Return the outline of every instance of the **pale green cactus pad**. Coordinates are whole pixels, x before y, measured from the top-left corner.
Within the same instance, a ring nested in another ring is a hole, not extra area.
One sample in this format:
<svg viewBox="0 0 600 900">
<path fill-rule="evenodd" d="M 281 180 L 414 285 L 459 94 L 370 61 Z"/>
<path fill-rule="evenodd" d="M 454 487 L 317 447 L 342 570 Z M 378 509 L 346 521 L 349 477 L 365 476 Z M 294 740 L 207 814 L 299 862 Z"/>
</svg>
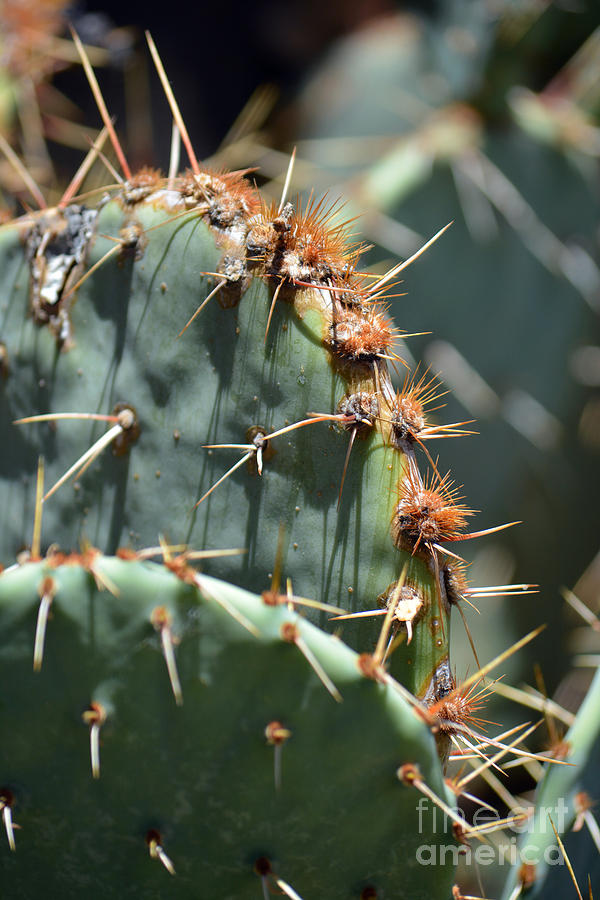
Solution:
<svg viewBox="0 0 600 900">
<path fill-rule="evenodd" d="M 398 766 L 415 763 L 432 791 L 445 799 L 445 790 L 430 730 L 390 679 L 384 684 L 364 676 L 359 657 L 336 638 L 323 633 L 285 605 L 269 606 L 258 596 L 180 567 L 180 578 L 157 563 L 91 556 L 24 564 L 0 575 L 1 675 L 3 686 L 0 792 L 15 824 L 13 853 L 5 827 L 0 852 L 0 872 L 6 896 L 189 898 L 203 896 L 254 900 L 267 895 L 283 880 L 301 898 L 429 898 L 449 896 L 452 866 L 419 866 L 414 855 L 421 844 L 454 843 L 451 832 L 433 831 L 430 804 L 418 811 L 420 792 L 398 780 Z M 94 727 L 98 733 L 98 755 L 93 778 L 89 741 Z M 44 640 L 40 640 L 40 611 L 51 596 Z M 175 652 L 170 684 L 164 651 L 165 642 Z M 36 672 L 33 668 L 35 634 L 37 638 Z"/>
</svg>

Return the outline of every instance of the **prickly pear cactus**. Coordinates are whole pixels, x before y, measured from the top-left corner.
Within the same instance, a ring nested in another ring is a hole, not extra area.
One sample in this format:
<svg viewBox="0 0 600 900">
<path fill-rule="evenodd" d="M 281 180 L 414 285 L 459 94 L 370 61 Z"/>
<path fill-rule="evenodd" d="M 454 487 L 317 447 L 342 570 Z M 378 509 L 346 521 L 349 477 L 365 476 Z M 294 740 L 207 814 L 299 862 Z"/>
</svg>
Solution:
<svg viewBox="0 0 600 900">
<path fill-rule="evenodd" d="M 450 610 L 472 592 L 451 544 L 486 532 L 466 533 L 472 511 L 428 449 L 434 439 L 465 434 L 465 423 L 435 424 L 427 418 L 440 387 L 426 371 L 393 376 L 403 363 L 385 301 L 407 261 L 376 277 L 365 273 L 337 205 L 322 201 L 266 203 L 243 174 L 205 170 L 196 160 L 173 98 L 171 106 L 191 162 L 186 174 L 131 173 L 100 97 L 99 104 L 123 172 L 115 186 L 81 197 L 78 176 L 57 207 L 31 212 L 0 230 L 0 267 L 3 275 L 0 411 L 3 433 L 0 496 L 7 511 L 0 552 L 9 567 L 0 578 L 3 683 L 14 685 L 4 698 L 0 772 L 0 803 L 9 852 L 0 861 L 13 893 L 108 896 L 249 898 L 279 891 L 290 897 L 447 897 L 453 874 L 451 862 L 424 868 L 415 857 L 419 845 L 455 844 L 451 816 L 437 829 L 418 801 L 425 796 L 449 812 L 439 755 L 446 759 L 450 739 L 473 721 L 471 692 L 457 696 L 449 659 Z M 204 573 L 192 569 L 191 546 L 204 548 Z"/>
</svg>

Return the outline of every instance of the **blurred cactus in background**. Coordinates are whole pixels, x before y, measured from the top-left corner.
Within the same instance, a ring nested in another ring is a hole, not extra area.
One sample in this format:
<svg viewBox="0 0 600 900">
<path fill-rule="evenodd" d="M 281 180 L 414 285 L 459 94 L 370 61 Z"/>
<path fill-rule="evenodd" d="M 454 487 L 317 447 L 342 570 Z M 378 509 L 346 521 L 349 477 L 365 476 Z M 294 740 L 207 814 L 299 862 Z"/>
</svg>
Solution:
<svg viewBox="0 0 600 900">
<path fill-rule="evenodd" d="M 6 157 L 7 147 L 21 154 L 32 180 L 52 195 L 62 193 L 65 178 L 70 178 L 75 152 L 86 151 L 97 133 L 85 123 L 85 110 L 89 106 L 82 97 L 75 98 L 73 67 L 79 65 L 79 57 L 69 37 L 68 24 L 76 24 L 85 39 L 95 46 L 88 46 L 89 56 L 94 65 L 111 69 L 113 73 L 123 68 L 139 99 L 143 94 L 135 55 L 132 51 L 133 33 L 128 27 L 116 28 L 105 14 L 85 10 L 64 0 L 4 0 L 0 6 L 0 140 L 3 152 L 0 164 L 0 204 L 14 203 L 15 196 L 23 199 L 27 196 L 22 180 Z M 148 152 L 148 126 L 135 118 L 130 127 L 138 126 L 130 151 L 133 157 L 142 147 Z M 124 89 L 121 78 L 118 89 Z M 83 99 L 83 110 L 77 103 Z"/>
</svg>

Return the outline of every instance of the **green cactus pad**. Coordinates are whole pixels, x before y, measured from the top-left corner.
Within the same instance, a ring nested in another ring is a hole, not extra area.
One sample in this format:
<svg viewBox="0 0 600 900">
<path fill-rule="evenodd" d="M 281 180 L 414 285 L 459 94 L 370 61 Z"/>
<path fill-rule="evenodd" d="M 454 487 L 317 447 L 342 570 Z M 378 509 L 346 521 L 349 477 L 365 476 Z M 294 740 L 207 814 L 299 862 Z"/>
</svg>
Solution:
<svg viewBox="0 0 600 900">
<path fill-rule="evenodd" d="M 447 897 L 453 867 L 419 865 L 414 855 L 421 844 L 454 843 L 451 833 L 432 833 L 431 805 L 418 813 L 419 791 L 401 784 L 396 773 L 400 764 L 416 763 L 429 787 L 446 798 L 430 730 L 391 682 L 384 685 L 363 676 L 357 656 L 336 637 L 325 634 L 286 606 L 273 607 L 245 591 L 186 570 L 178 577 L 160 564 L 90 555 L 82 559 L 53 557 L 7 570 L 0 578 L 1 666 L 4 689 L 1 713 L 0 794 L 8 800 L 15 830 L 15 853 L 0 842 L 0 870 L 6 895 L 23 897 L 62 896 L 172 898 L 178 897 L 261 898 L 261 873 L 276 893 L 279 877 L 303 898 Z M 40 671 L 32 671 L 33 650 L 40 599 L 46 589 L 52 595 Z M 161 623 L 172 635 L 182 703 L 174 698 L 161 645 Z M 106 716 L 99 729 L 100 778 L 92 778 L 89 735 L 95 709 Z M 307 647 L 342 696 L 340 703 L 328 692 L 298 646 Z M 268 741 L 264 731 L 272 722 L 289 731 L 280 746 Z M 176 871 L 174 877 L 148 852 L 158 844 Z M 280 787 L 275 787 L 275 753 L 280 754 Z M 291 628 L 300 640 L 285 640 Z"/>
</svg>

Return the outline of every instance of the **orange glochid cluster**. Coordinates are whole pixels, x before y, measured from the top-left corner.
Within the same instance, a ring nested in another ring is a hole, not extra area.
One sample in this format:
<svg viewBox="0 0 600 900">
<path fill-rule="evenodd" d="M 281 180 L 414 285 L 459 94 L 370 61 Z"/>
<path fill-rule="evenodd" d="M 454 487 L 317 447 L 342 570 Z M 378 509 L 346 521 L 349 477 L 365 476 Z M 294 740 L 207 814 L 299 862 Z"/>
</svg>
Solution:
<svg viewBox="0 0 600 900">
<path fill-rule="evenodd" d="M 359 256 L 365 248 L 359 243 L 352 243 L 349 229 L 353 220 L 339 221 L 340 203 L 336 202 L 328 205 L 325 196 L 317 201 L 311 197 L 304 209 L 299 203 L 282 205 L 262 203 L 260 212 L 251 219 L 246 238 L 247 264 L 269 277 L 277 279 L 280 285 L 321 288 L 331 313 L 331 322 L 325 340 L 337 357 L 348 363 L 369 363 L 379 357 L 396 358 L 393 348 L 398 332 L 387 313 L 389 307 L 380 300 L 375 300 L 366 283 L 368 276 L 357 271 Z"/>
<path fill-rule="evenodd" d="M 439 393 L 440 383 L 435 376 L 428 378 L 428 370 L 418 377 L 418 371 L 407 375 L 401 389 L 396 393 L 390 409 L 390 421 L 394 443 L 398 443 L 402 441 L 413 441 L 419 438 L 427 423 L 425 411 L 425 407 L 440 398 L 445 392 Z M 443 403 L 432 409 L 441 409 Z"/>
<path fill-rule="evenodd" d="M 442 576 L 446 593 L 449 603 L 457 605 L 464 599 L 469 590 L 469 584 L 466 573 L 467 564 L 458 560 L 447 561 L 442 570 Z"/>
<path fill-rule="evenodd" d="M 338 405 L 338 413 L 349 418 L 342 426 L 347 429 L 358 429 L 362 431 L 367 431 L 373 426 L 375 421 L 379 414 L 380 406 L 377 392 L 360 391 L 358 392 L 344 395 Z"/>
<path fill-rule="evenodd" d="M 189 209 L 199 208 L 206 211 L 211 225 L 222 230 L 246 223 L 249 217 L 256 215 L 260 207 L 260 199 L 254 186 L 244 177 L 248 170 L 228 172 L 208 169 L 197 172 L 189 171 L 176 180 L 176 188 L 181 194 L 184 203 Z"/>
<path fill-rule="evenodd" d="M 299 199 L 295 206 L 291 203 L 282 204 L 262 202 L 259 211 L 250 222 L 246 243 L 250 262 L 260 265 L 266 273 L 299 285 L 327 286 L 341 290 L 354 272 L 362 248 L 360 244 L 351 244 L 349 228 L 353 220 L 337 221 L 341 206 L 339 201 L 327 205 L 326 196 L 317 201 L 311 196 L 303 210 Z"/>
<path fill-rule="evenodd" d="M 485 701 L 492 690 L 486 686 L 480 687 L 480 681 L 465 689 L 456 688 L 446 696 L 429 705 L 428 712 L 436 718 L 438 728 L 441 732 L 452 733 L 456 731 L 458 726 L 473 726 L 485 730 L 485 726 L 491 723 L 475 715 L 485 707 Z"/>
<path fill-rule="evenodd" d="M 387 314 L 388 307 L 380 301 L 365 304 L 353 303 L 348 305 L 339 303 L 334 306 L 333 320 L 329 328 L 327 342 L 334 352 L 348 362 L 367 363 L 374 361 L 378 358 L 398 358 L 392 351 L 399 332 Z"/>
<path fill-rule="evenodd" d="M 424 482 L 414 468 L 410 467 L 399 487 L 399 501 L 394 512 L 394 527 L 396 542 L 401 542 L 403 538 L 413 545 L 413 553 L 422 543 L 431 544 L 454 540 L 461 535 L 467 524 L 467 519 L 476 512 L 460 502 L 463 498 L 458 494 L 458 489 L 454 488 L 449 471 L 443 478 L 434 473 L 429 473 Z"/>
<path fill-rule="evenodd" d="M 134 205 L 143 201 L 162 186 L 164 182 L 164 176 L 160 170 L 146 166 L 144 166 L 131 177 L 125 184 L 121 195 L 124 201 L 128 205 Z"/>
</svg>

